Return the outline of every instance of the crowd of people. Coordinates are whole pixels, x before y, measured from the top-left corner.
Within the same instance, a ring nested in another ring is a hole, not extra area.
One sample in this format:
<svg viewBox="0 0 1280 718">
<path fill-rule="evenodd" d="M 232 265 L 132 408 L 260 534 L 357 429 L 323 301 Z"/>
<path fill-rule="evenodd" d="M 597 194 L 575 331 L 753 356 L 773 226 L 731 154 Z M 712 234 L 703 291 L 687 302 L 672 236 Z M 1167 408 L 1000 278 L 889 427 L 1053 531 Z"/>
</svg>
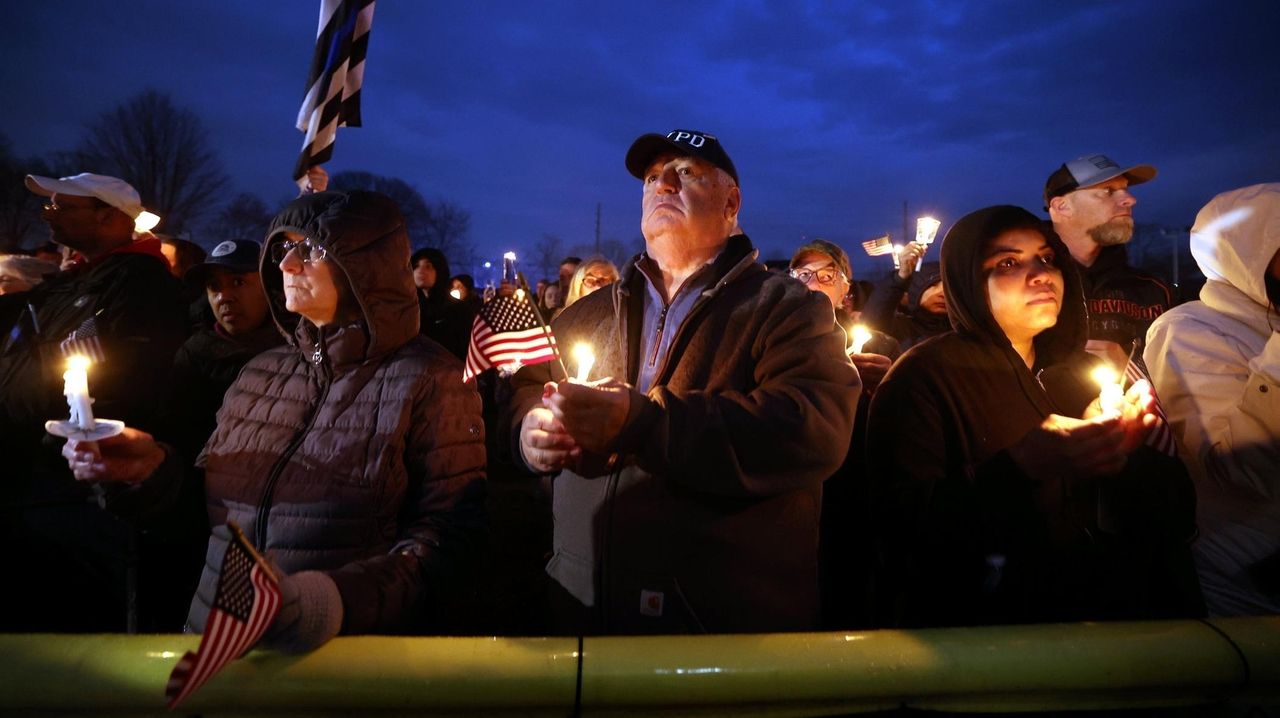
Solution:
<svg viewBox="0 0 1280 718">
<path fill-rule="evenodd" d="M 1009 204 L 974 209 L 947 228 L 935 262 L 926 243 L 907 244 L 891 272 L 860 293 L 846 251 L 825 239 L 803 243 L 779 269 L 768 269 L 741 226 L 742 182 L 724 145 L 705 131 L 641 135 L 625 153 L 625 168 L 640 182 L 644 251 L 620 268 L 603 258 L 565 257 L 557 277 L 531 290 L 507 283 L 481 291 L 436 248 L 414 249 L 398 207 L 377 192 L 324 191 L 323 175 L 254 238 L 224 237 L 210 250 L 145 231 L 140 197 L 124 180 L 88 173 L 61 178 L 27 176 L 27 189 L 44 197 L 54 256 L 0 256 L 0 445 L 7 466 L 0 487 L 0 530 L 22 589 L 4 592 L 0 631 L 201 631 L 213 600 L 233 523 L 279 574 L 283 607 L 263 642 L 285 651 L 308 651 L 343 633 L 647 634 L 752 632 L 1280 614 L 1280 183 L 1223 192 L 1197 216 L 1190 248 L 1207 279 L 1200 300 L 1175 307 L 1167 285 L 1127 264 L 1135 186 L 1157 176 L 1151 165 L 1125 167 L 1100 154 L 1069 161 L 1050 173 L 1043 191 L 1048 218 Z M 515 363 L 463 382 L 463 362 L 487 302 L 512 294 L 536 307 L 562 349 L 585 343 L 596 352 L 591 378 L 570 377 L 561 361 Z M 125 421 L 122 433 L 95 441 L 51 436 L 44 422 L 65 417 L 64 355 L 89 352 L 94 415 Z"/>
</svg>

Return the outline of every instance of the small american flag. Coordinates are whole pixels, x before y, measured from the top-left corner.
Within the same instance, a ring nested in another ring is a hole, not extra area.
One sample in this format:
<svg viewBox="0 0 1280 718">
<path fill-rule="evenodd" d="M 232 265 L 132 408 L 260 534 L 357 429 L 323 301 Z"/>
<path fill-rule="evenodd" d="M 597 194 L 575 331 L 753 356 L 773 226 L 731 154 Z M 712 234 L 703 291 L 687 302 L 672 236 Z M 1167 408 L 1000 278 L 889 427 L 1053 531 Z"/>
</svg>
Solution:
<svg viewBox="0 0 1280 718">
<path fill-rule="evenodd" d="M 1167 416 L 1157 396 L 1154 405 L 1154 412 L 1158 419 L 1156 424 L 1148 435 L 1145 444 L 1169 456 L 1177 456 L 1177 447 L 1168 423 Z M 1125 368 L 1125 378 L 1131 384 L 1141 380 L 1146 380 L 1151 384 L 1147 369 L 1139 353 L 1134 350 Z"/>
<path fill-rule="evenodd" d="M 280 608 L 281 598 L 277 580 L 234 523 L 229 523 L 231 538 L 224 558 L 214 603 L 209 613 L 199 647 L 195 652 L 186 652 L 172 671 L 165 691 L 168 709 L 175 708 L 225 666 L 253 646 L 273 622 Z"/>
<path fill-rule="evenodd" d="M 893 249 L 890 235 L 886 234 L 870 240 L 864 241 L 862 245 L 866 253 L 870 256 L 881 256 L 893 253 Z"/>
<path fill-rule="evenodd" d="M 105 360 L 105 355 L 98 332 L 96 320 L 97 313 L 85 320 L 60 343 L 60 350 L 65 358 L 77 354 L 87 356 L 95 362 L 101 362 Z"/>
<path fill-rule="evenodd" d="M 491 367 L 497 367 L 501 370 L 555 360 L 554 336 L 540 322 L 534 308 L 526 298 L 515 296 L 497 298 L 485 304 L 473 322 L 472 334 L 464 369 L 463 382 L 469 381 L 480 373 Z"/>
<path fill-rule="evenodd" d="M 307 83 L 307 92 L 297 118 L 297 128 L 307 134 L 294 173 L 294 178 L 300 185 L 305 183 L 308 168 L 327 162 L 331 158 L 338 126 L 361 127 L 360 100 L 365 61 L 375 5 L 374 0 L 322 0 L 316 46 Z"/>
</svg>

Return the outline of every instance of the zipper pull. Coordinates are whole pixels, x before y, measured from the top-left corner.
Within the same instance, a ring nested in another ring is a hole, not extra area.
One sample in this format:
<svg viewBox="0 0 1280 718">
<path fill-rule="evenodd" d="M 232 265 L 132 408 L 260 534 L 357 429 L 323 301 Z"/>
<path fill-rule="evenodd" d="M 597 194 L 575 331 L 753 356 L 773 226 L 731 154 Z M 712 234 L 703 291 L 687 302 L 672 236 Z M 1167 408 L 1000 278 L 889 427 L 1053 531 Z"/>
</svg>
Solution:
<svg viewBox="0 0 1280 718">
<path fill-rule="evenodd" d="M 320 346 L 317 342 L 315 350 L 311 358 L 311 360 L 315 365 L 319 366 L 322 362 L 323 358 L 323 354 Z"/>
</svg>

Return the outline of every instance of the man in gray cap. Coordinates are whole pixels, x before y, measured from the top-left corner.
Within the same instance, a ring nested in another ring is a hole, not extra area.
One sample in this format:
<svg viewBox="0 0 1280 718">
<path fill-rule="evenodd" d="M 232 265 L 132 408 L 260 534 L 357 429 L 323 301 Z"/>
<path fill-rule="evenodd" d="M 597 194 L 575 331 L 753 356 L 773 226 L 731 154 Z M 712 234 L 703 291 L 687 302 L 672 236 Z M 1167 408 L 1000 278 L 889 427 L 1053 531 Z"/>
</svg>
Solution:
<svg viewBox="0 0 1280 718">
<path fill-rule="evenodd" d="M 554 554 L 546 569 L 552 578 L 552 602 L 558 630 L 576 634 L 795 631 L 817 627 L 817 544 L 822 482 L 839 467 L 846 453 L 861 383 L 844 353 L 844 334 L 836 327 L 830 302 L 793 279 L 765 270 L 746 235 L 735 233 L 741 198 L 737 169 L 716 137 L 693 129 L 638 137 L 626 155 L 626 167 L 642 184 L 642 227 L 646 250 L 626 266 L 619 281 L 576 302 L 558 317 L 553 328 L 561 348 L 586 343 L 595 351 L 595 382 L 568 381 L 553 361 L 522 368 L 513 379 L 514 452 L 534 472 L 553 475 Z"/>
<path fill-rule="evenodd" d="M 42 215 L 55 242 L 74 249 L 85 259 L 10 302 L 0 301 L 0 324 L 7 332 L 0 340 L 0 453 L 5 463 L 5 480 L 0 482 L 0 544 L 24 547 L 12 553 L 8 576 L 21 576 L 22 589 L 0 594 L 0 630 L 97 632 L 131 629 L 178 629 L 150 622 L 151 594 L 137 588 L 165 570 L 137 558 L 149 540 L 99 507 L 93 487 L 74 480 L 59 452 L 62 443 L 45 434 L 44 422 L 69 416 L 62 379 L 66 353 L 84 353 L 94 358 L 87 377 L 95 415 L 139 428 L 156 430 L 174 353 L 186 336 L 177 280 L 171 276 L 158 239 L 146 234 L 135 240 L 135 232 L 149 229 L 158 218 L 144 211 L 135 188 L 117 178 L 85 173 L 60 179 L 27 175 L 26 188 L 47 199 Z"/>
<path fill-rule="evenodd" d="M 1132 238 L 1134 227 L 1132 208 L 1137 201 L 1129 188 L 1155 178 L 1157 169 L 1147 164 L 1125 168 L 1104 155 L 1090 155 L 1067 162 L 1049 176 L 1044 192 L 1044 200 L 1055 230 L 1080 266 L 1089 314 L 1089 349 L 1123 369 L 1135 341 L 1141 346 L 1152 321 L 1172 306 L 1172 292 L 1162 280 L 1129 266 L 1124 245 Z"/>
</svg>

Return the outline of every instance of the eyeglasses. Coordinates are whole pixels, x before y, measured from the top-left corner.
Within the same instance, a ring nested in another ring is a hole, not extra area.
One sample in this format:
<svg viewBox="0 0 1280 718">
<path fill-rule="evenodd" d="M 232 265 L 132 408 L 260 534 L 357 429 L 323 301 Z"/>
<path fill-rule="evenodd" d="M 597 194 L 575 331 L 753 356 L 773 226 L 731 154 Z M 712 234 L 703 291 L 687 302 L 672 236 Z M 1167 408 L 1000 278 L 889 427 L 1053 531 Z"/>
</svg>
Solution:
<svg viewBox="0 0 1280 718">
<path fill-rule="evenodd" d="M 847 281 L 847 278 L 844 273 L 831 264 L 816 270 L 804 269 L 790 269 L 789 275 L 807 285 L 809 285 L 815 278 L 820 285 L 830 285 L 835 283 L 838 278 Z"/>
<path fill-rule="evenodd" d="M 283 261 L 286 256 L 296 248 L 298 252 L 298 258 L 303 263 L 311 263 L 323 261 L 327 258 L 327 250 L 310 238 L 304 238 L 298 242 L 288 240 L 272 245 L 270 255 L 273 262 L 278 264 Z"/>
</svg>

